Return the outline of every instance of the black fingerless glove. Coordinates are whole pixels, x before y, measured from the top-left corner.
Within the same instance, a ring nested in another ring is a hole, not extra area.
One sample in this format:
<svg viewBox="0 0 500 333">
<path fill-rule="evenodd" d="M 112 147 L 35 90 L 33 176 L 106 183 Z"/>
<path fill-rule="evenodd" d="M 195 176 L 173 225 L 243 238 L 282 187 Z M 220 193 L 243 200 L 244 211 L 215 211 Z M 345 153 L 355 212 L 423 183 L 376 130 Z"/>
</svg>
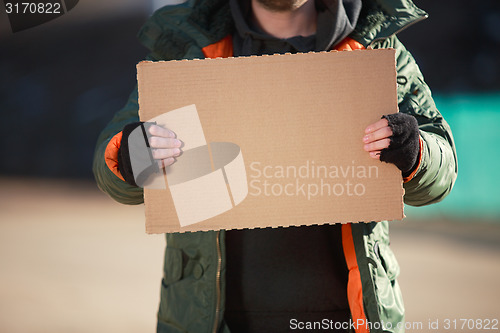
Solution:
<svg viewBox="0 0 500 333">
<path fill-rule="evenodd" d="M 389 163 L 395 164 L 402 172 L 404 178 L 410 175 L 418 165 L 420 149 L 419 128 L 416 118 L 410 115 L 403 113 L 396 113 L 394 114 L 385 115 L 381 118 L 387 119 L 389 126 L 394 134 L 390 138 L 390 143 L 389 147 L 382 150 L 380 156 L 380 160 Z"/>
<path fill-rule="evenodd" d="M 129 147 L 129 137 L 132 131 L 143 124 L 143 122 L 135 122 L 125 126 L 122 131 L 122 136 L 120 146 L 118 153 L 118 167 L 121 174 L 127 183 L 134 186 L 137 186 L 133 173 L 133 170 L 131 165 Z"/>
</svg>

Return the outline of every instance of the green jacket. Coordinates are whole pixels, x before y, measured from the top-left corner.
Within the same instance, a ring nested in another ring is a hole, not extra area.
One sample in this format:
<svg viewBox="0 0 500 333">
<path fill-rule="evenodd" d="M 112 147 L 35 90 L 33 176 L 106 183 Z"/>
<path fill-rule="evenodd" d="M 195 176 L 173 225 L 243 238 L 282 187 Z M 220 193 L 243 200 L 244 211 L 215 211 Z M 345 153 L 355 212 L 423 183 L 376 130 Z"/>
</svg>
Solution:
<svg viewBox="0 0 500 333">
<path fill-rule="evenodd" d="M 419 9 L 409 0 L 365 0 L 356 28 L 350 37 L 367 47 L 396 49 L 399 111 L 414 115 L 418 121 L 423 145 L 421 162 L 415 175 L 410 181 L 404 184 L 405 192 L 404 200 L 407 205 L 420 206 L 440 201 L 450 192 L 457 175 L 457 164 L 455 148 L 450 128 L 436 108 L 429 89 L 414 59 L 394 35 L 412 24 L 426 18 L 426 13 Z M 162 332 L 229 332 L 223 321 L 225 293 L 225 231 L 166 234 L 164 277 L 162 281 L 161 302 L 158 314 L 158 330 Z M 228 2 L 223 0 L 190 0 L 184 4 L 164 7 L 154 13 L 139 32 L 139 38 L 151 51 L 148 59 L 163 60 L 204 58 L 202 48 L 220 40 L 234 31 Z M 357 310 L 362 311 L 371 323 L 386 323 L 385 332 L 404 332 L 397 324 L 404 323 L 404 308 L 401 294 L 396 279 L 399 273 L 399 266 L 389 246 L 389 228 L 386 222 L 353 224 L 343 229 L 351 234 L 357 267 L 349 274 L 349 283 L 355 284 L 351 274 L 359 276 L 362 302 Z M 143 189 L 131 186 L 113 174 L 104 162 L 104 155 L 107 144 L 114 135 L 121 131 L 126 124 L 138 121 L 137 89 L 135 88 L 124 108 L 119 111 L 99 136 L 94 158 L 93 170 L 99 188 L 121 204 L 143 204 Z M 380 332 L 384 331 L 373 324 L 370 332 Z"/>
</svg>

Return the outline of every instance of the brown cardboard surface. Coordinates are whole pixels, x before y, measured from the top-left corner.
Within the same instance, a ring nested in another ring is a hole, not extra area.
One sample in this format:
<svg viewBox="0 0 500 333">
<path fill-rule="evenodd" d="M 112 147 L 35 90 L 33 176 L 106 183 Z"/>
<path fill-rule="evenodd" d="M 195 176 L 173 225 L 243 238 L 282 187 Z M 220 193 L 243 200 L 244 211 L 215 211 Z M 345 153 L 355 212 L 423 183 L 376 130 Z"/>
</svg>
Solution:
<svg viewBox="0 0 500 333">
<path fill-rule="evenodd" d="M 175 132 L 184 145 L 182 156 L 158 178 L 164 189 L 145 188 L 146 232 L 152 233 L 302 225 L 390 220 L 403 218 L 403 193 L 401 173 L 395 166 L 372 159 L 363 149 L 362 137 L 366 126 L 378 120 L 382 115 L 398 111 L 396 89 L 395 50 L 385 49 L 234 58 L 160 62 L 142 62 L 138 64 L 140 119 L 146 121 L 154 120 Z"/>
</svg>

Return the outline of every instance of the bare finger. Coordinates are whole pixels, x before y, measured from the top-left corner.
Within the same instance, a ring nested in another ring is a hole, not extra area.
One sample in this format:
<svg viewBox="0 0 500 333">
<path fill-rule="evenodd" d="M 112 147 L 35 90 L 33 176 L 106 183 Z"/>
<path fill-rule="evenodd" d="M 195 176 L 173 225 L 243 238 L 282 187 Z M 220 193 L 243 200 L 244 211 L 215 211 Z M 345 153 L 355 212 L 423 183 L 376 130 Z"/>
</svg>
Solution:
<svg viewBox="0 0 500 333">
<path fill-rule="evenodd" d="M 151 148 L 179 148 L 182 144 L 183 143 L 179 140 L 171 137 L 165 138 L 167 137 L 153 136 L 149 138 L 149 143 Z"/>
<path fill-rule="evenodd" d="M 175 158 L 171 157 L 170 158 L 162 159 L 157 161 L 160 169 L 171 165 L 176 161 Z"/>
<path fill-rule="evenodd" d="M 160 126 L 156 125 L 151 125 L 148 130 L 151 135 L 156 136 L 168 138 L 175 138 L 175 133 L 170 130 Z"/>
<path fill-rule="evenodd" d="M 377 159 L 380 160 L 380 157 L 381 151 L 371 151 L 369 154 L 371 158 Z"/>
<path fill-rule="evenodd" d="M 389 126 L 385 126 L 369 134 L 366 134 L 363 138 L 363 142 L 367 143 L 371 143 L 382 139 L 389 138 L 393 134 L 392 130 Z"/>
<path fill-rule="evenodd" d="M 364 145 L 364 150 L 370 152 L 375 151 L 379 151 L 383 149 L 388 148 L 390 144 L 390 139 L 387 138 L 385 139 L 380 140 L 367 144 Z"/>
<path fill-rule="evenodd" d="M 368 134 L 373 132 L 384 127 L 388 126 L 388 122 L 387 119 L 383 118 L 378 121 L 374 123 L 367 126 L 365 130 L 365 133 Z"/>
<path fill-rule="evenodd" d="M 179 148 L 174 148 L 172 149 L 152 149 L 152 154 L 154 159 L 160 160 L 161 159 L 165 159 L 177 156 L 179 156 L 181 152 Z"/>
</svg>

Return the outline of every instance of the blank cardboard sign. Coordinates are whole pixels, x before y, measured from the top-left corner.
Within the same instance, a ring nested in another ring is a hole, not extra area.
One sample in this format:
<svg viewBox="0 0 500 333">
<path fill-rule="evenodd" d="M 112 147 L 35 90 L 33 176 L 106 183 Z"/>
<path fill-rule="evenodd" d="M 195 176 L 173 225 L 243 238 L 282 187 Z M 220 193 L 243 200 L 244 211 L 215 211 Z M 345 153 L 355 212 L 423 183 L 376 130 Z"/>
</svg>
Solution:
<svg viewBox="0 0 500 333">
<path fill-rule="evenodd" d="M 380 119 L 382 115 L 398 112 L 396 88 L 395 50 L 384 49 L 268 56 L 158 62 L 142 62 L 137 64 L 140 114 L 141 121 L 153 121 L 172 130 L 184 144 L 182 153 L 174 164 L 161 171 L 151 183 L 165 185 L 144 189 L 147 233 L 157 233 L 287 226 L 403 219 L 403 193 L 401 173 L 395 166 L 372 159 L 363 149 L 362 137 L 366 126 Z"/>
</svg>

